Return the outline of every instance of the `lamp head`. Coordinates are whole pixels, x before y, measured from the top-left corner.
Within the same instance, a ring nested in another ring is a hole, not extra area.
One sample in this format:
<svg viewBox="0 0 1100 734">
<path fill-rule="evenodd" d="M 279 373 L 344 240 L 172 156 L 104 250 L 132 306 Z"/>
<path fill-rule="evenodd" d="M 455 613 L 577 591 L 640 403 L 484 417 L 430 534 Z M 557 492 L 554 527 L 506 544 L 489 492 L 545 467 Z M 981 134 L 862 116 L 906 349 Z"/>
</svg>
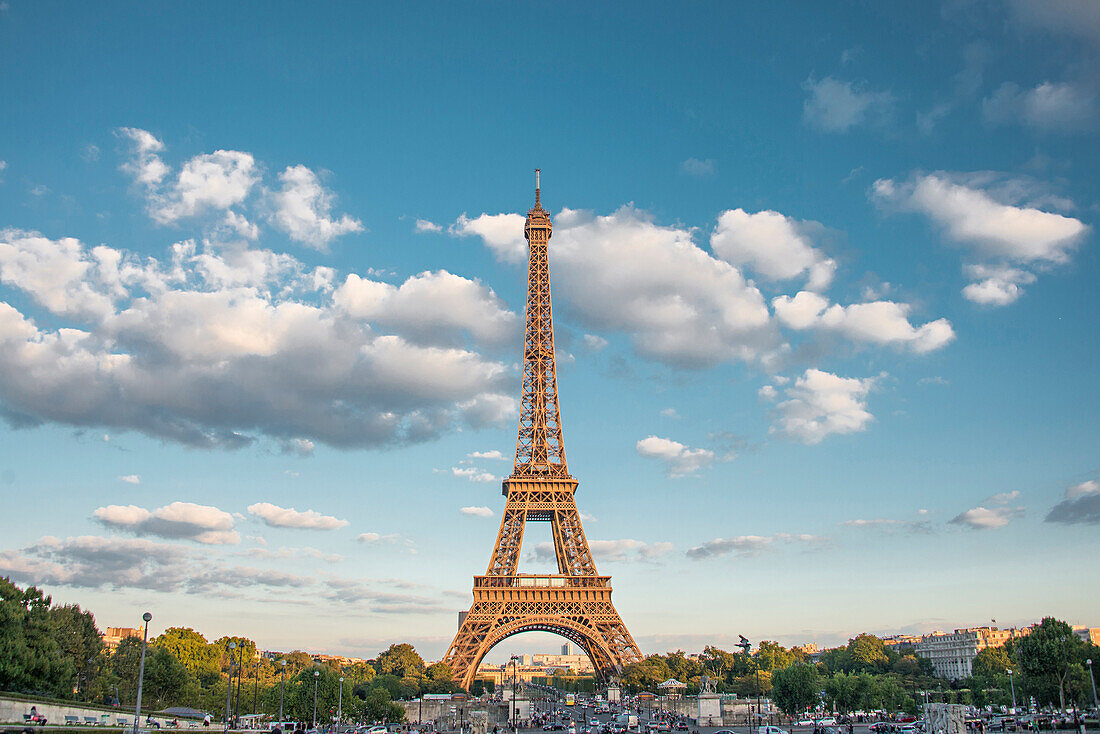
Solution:
<svg viewBox="0 0 1100 734">
<path fill-rule="evenodd" d="M 319 671 L 314 671 L 314 674 L 315 678 L 319 676 Z"/>
<path fill-rule="evenodd" d="M 235 641 L 231 641 L 228 646 L 230 650 L 236 649 L 237 645 Z"/>
<path fill-rule="evenodd" d="M 285 668 L 287 662 L 285 659 L 281 659 L 279 662 L 281 666 Z"/>
<path fill-rule="evenodd" d="M 152 618 L 152 617 L 151 613 L 147 612 L 145 612 L 142 617 L 142 618 L 147 624 Z"/>
</svg>

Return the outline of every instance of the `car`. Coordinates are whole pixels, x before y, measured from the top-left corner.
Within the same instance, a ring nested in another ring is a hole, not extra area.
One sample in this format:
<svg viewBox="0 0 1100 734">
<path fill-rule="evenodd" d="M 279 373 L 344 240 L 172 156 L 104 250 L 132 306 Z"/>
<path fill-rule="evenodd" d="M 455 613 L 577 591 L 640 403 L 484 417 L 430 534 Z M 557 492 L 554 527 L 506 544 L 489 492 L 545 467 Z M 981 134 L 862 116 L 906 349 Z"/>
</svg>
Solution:
<svg viewBox="0 0 1100 734">
<path fill-rule="evenodd" d="M 600 724 L 599 720 L 595 718 L 591 718 L 589 722 L 590 727 L 591 726 L 599 726 Z"/>
<path fill-rule="evenodd" d="M 658 732 L 671 732 L 672 728 L 671 724 L 666 721 L 660 721 L 658 725 Z"/>
<path fill-rule="evenodd" d="M 646 730 L 650 732 L 654 732 L 658 731 L 659 727 L 659 722 L 655 721 L 649 721 L 646 725 Z"/>
<path fill-rule="evenodd" d="M 767 725 L 758 727 L 757 734 L 790 734 L 790 732 L 782 729 L 777 726 Z"/>
</svg>

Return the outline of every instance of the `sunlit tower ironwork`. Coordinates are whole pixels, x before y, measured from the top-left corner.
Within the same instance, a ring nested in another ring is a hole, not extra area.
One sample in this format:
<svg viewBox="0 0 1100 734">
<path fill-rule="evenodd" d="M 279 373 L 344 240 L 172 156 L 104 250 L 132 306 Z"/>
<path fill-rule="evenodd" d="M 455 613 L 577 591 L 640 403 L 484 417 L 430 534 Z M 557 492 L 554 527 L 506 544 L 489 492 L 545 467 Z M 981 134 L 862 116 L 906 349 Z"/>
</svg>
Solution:
<svg viewBox="0 0 1100 734">
<path fill-rule="evenodd" d="M 571 640 L 585 650 L 601 678 L 615 674 L 623 665 L 642 660 L 641 652 L 612 604 L 610 577 L 598 575 L 574 499 L 579 482 L 568 473 L 557 390 L 548 247 L 552 231 L 550 212 L 542 208 L 539 173 L 536 169 L 535 205 L 527 213 L 524 233 L 529 245 L 528 281 L 520 411 L 514 471 L 501 485 L 506 502 L 495 546 L 485 576 L 474 576 L 473 605 L 461 618 L 460 627 L 444 659 L 459 684 L 469 689 L 483 656 L 504 639 L 528 631 L 552 632 Z M 517 573 L 526 522 L 551 522 L 558 574 L 523 574 Z"/>
</svg>

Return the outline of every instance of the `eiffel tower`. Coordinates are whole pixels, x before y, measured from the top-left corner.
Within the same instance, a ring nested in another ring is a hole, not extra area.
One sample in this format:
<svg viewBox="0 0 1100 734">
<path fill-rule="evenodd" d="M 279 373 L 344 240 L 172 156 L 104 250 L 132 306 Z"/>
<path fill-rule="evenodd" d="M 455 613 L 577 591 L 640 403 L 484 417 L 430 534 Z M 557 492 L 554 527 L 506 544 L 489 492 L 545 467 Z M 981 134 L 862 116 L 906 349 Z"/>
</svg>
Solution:
<svg viewBox="0 0 1100 734">
<path fill-rule="evenodd" d="M 535 206 L 528 212 L 524 231 L 530 249 L 520 417 L 514 471 L 501 485 L 506 504 L 486 575 L 474 577 L 472 606 L 462 619 L 457 633 L 443 661 L 451 666 L 455 681 L 468 690 L 483 657 L 505 638 L 528 631 L 550 632 L 569 639 L 585 650 L 601 679 L 618 672 L 623 665 L 642 660 L 641 652 L 611 602 L 610 576 L 598 575 L 581 523 L 574 497 L 579 482 L 568 473 L 558 404 L 548 251 L 552 228 L 550 212 L 540 206 L 539 172 L 536 168 Z M 558 574 L 517 574 L 526 522 L 551 522 Z"/>
</svg>

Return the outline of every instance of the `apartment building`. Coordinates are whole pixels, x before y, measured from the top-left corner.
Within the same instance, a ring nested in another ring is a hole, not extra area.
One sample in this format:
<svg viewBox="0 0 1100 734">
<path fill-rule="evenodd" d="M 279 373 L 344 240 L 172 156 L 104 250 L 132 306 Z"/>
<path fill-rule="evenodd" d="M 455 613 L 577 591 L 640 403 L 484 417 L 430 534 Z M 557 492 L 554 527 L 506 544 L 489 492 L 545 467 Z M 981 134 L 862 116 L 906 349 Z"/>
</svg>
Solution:
<svg viewBox="0 0 1100 734">
<path fill-rule="evenodd" d="M 957 629 L 950 633 L 937 631 L 921 637 L 914 647 L 917 654 L 930 660 L 933 664 L 936 675 L 950 679 L 960 679 L 969 677 L 972 673 L 972 664 L 979 651 L 984 648 L 1002 646 L 1011 639 L 1029 634 L 1032 628 L 1012 628 L 1003 630 L 987 626 L 981 627 Z"/>
</svg>

